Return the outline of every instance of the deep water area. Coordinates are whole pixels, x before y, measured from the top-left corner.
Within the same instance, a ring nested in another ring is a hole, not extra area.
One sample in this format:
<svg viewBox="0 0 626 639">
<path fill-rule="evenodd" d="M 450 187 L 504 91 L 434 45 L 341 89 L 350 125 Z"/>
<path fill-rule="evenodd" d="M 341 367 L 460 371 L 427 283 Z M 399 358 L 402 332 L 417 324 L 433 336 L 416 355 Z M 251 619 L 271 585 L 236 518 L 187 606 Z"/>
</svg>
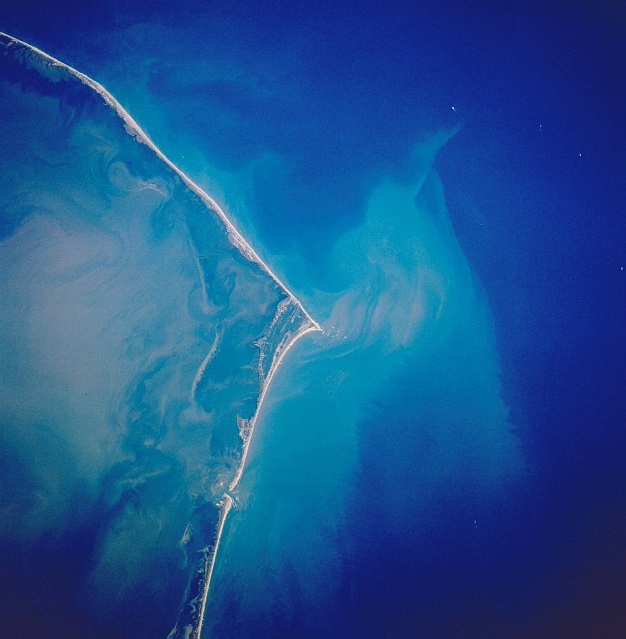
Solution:
<svg viewBox="0 0 626 639">
<path fill-rule="evenodd" d="M 612 639 L 626 635 L 626 429 L 626 126 L 626 15 L 620 2 L 465 2 L 169 3 L 122 0 L 45 4 L 31 0 L 0 15 L 0 30 L 43 50 L 104 86 L 119 103 L 105 99 L 94 84 L 2 39 L 0 61 L 0 357 L 1 617 L 9 636 L 228 639 Z"/>
</svg>

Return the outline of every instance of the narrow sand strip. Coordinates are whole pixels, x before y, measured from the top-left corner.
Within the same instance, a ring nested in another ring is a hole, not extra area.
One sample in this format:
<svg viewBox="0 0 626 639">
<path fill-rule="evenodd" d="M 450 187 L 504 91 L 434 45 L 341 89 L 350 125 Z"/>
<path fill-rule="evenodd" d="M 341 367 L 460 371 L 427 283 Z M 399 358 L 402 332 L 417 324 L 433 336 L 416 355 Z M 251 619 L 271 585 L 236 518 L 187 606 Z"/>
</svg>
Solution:
<svg viewBox="0 0 626 639">
<path fill-rule="evenodd" d="M 297 298 L 260 257 L 243 237 L 214 199 L 209 196 L 204 190 L 170 160 L 162 152 L 112 94 L 107 91 L 103 86 L 86 75 L 28 43 L 0 31 L 0 37 L 4 37 L 13 43 L 27 48 L 39 55 L 51 64 L 65 69 L 99 94 L 109 106 L 113 108 L 124 122 L 128 132 L 140 142 L 145 144 L 183 180 L 188 187 L 202 199 L 204 203 L 220 217 L 226 226 L 232 243 L 250 260 L 260 265 L 285 292 L 300 309 L 316 330 L 322 330 L 320 326 L 308 313 Z"/>
<path fill-rule="evenodd" d="M 227 516 L 234 502 L 230 495 L 226 494 L 220 510 L 220 515 L 216 531 L 216 539 L 214 548 L 212 553 L 206 557 L 205 568 L 205 579 L 197 627 L 193 630 L 192 639 L 200 639 L 203 625 L 205 610 L 209 592 L 212 577 L 216 560 L 217 552 Z"/>
<path fill-rule="evenodd" d="M 235 476 L 228 489 L 230 493 L 235 490 L 242 476 L 246 462 L 249 448 L 253 435 L 257 420 L 261 410 L 264 399 L 273 377 L 288 351 L 301 337 L 310 332 L 316 332 L 320 329 L 309 325 L 304 325 L 282 349 L 275 354 L 273 362 L 260 394 L 256 410 L 251 420 L 249 436 L 244 443 L 241 459 Z M 204 618 L 204 614 L 219 545 L 227 516 L 234 503 L 233 498 L 227 493 L 222 504 L 213 553 L 207 557 L 207 564 L 205 570 L 205 581 L 198 626 L 192 635 L 193 639 L 200 639 Z"/>
<path fill-rule="evenodd" d="M 308 325 L 304 325 L 283 348 L 275 353 L 271 368 L 263 385 L 259 397 L 257 408 L 251 420 L 250 425 L 249 437 L 244 444 L 241 461 L 236 474 L 229 486 L 229 491 L 232 492 L 237 486 L 241 478 L 246 461 L 248 453 L 249 446 L 263 402 L 274 375 L 285 356 L 292 346 L 303 336 L 308 333 L 321 330 L 314 326 Z"/>
<path fill-rule="evenodd" d="M 320 325 L 309 315 L 300 302 L 287 287 L 273 272 L 241 235 L 214 199 L 209 196 L 205 191 L 163 154 L 125 109 L 103 86 L 84 74 L 58 60 L 37 48 L 0 31 L 0 36 L 15 44 L 22 46 L 38 54 L 51 64 L 65 69 L 99 94 L 109 106 L 113 108 L 125 124 L 127 130 L 137 141 L 145 144 L 182 179 L 187 186 L 202 199 L 204 203 L 220 217 L 226 226 L 231 240 L 247 259 L 257 263 L 278 284 L 305 316 L 307 321 L 284 346 L 275 352 L 270 370 L 262 386 L 256 410 L 251 420 L 249 434 L 243 443 L 242 456 L 235 475 L 228 488 L 230 494 L 235 490 L 242 476 L 246 462 L 249 448 L 260 411 L 269 386 L 277 369 L 292 346 L 306 333 L 322 331 Z M 235 502 L 227 492 L 222 503 L 213 552 L 207 555 L 205 565 L 205 581 L 197 627 L 193 631 L 192 638 L 200 639 L 204 619 L 204 615 L 219 545 L 227 516 Z M 212 355 L 213 348 L 203 362 L 194 381 L 193 393 L 198 380 Z"/>
</svg>

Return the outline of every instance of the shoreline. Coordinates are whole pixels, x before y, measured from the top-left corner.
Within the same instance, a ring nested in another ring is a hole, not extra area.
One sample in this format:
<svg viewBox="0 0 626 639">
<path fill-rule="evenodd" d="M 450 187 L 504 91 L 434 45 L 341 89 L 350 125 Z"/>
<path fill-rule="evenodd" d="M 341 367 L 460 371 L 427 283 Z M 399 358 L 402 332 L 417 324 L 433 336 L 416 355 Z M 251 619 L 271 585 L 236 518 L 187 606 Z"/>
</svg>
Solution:
<svg viewBox="0 0 626 639">
<path fill-rule="evenodd" d="M 257 407 L 250 423 L 250 430 L 242 450 L 242 456 L 235 476 L 228 487 L 228 491 L 224 496 L 224 501 L 221 507 L 220 517 L 216 531 L 216 538 L 213 551 L 207 559 L 205 566 L 205 581 L 200 610 L 199 623 L 192 635 L 193 639 L 201 639 L 201 635 L 205 610 L 218 550 L 227 516 L 235 502 L 230 493 L 235 490 L 243 474 L 248 455 L 249 447 L 253 437 L 258 417 L 261 411 L 265 397 L 275 373 L 287 353 L 301 337 L 311 332 L 317 332 L 321 329 L 305 324 L 293 336 L 282 349 L 277 350 L 271 367 L 262 387 Z"/>
<path fill-rule="evenodd" d="M 275 373 L 289 350 L 302 337 L 311 332 L 324 332 L 319 323 L 313 319 L 292 292 L 278 277 L 244 238 L 215 200 L 167 157 L 156 145 L 128 112 L 106 88 L 88 76 L 48 54 L 40 49 L 26 42 L 0 31 L 0 38 L 6 38 L 12 44 L 24 47 L 40 56 L 46 61 L 67 71 L 102 97 L 106 104 L 113 109 L 124 123 L 127 133 L 135 138 L 138 143 L 143 143 L 154 152 L 156 156 L 178 175 L 187 187 L 199 197 L 209 210 L 217 214 L 226 227 L 230 241 L 247 259 L 255 263 L 268 274 L 304 316 L 304 323 L 284 345 L 279 344 L 274 354 L 271 366 L 262 384 L 255 412 L 251 419 L 248 435 L 243 439 L 242 454 L 234 477 L 229 485 L 220 508 L 220 513 L 213 550 L 205 559 L 205 580 L 197 626 L 192 631 L 192 639 L 200 639 L 210 587 L 218 550 L 228 513 L 235 504 L 235 500 L 231 494 L 236 488 L 241 479 L 246 464 L 249 448 L 264 400 Z M 213 353 L 216 343 L 203 361 L 194 381 L 192 396 L 195 391 L 195 387 Z"/>
<path fill-rule="evenodd" d="M 244 238 L 216 201 L 166 156 L 115 97 L 102 85 L 83 73 L 34 46 L 4 32 L 0 31 L 0 37 L 4 37 L 14 44 L 25 47 L 35 52 L 47 61 L 66 70 L 92 89 L 101 96 L 108 105 L 112 107 L 127 127 L 127 132 L 139 142 L 145 144 L 180 177 L 183 181 L 211 210 L 215 212 L 225 225 L 231 242 L 249 260 L 258 264 L 292 300 L 316 329 L 322 331 L 321 327 L 309 314 L 298 299 L 291 291 L 269 267 L 252 247 Z"/>
</svg>

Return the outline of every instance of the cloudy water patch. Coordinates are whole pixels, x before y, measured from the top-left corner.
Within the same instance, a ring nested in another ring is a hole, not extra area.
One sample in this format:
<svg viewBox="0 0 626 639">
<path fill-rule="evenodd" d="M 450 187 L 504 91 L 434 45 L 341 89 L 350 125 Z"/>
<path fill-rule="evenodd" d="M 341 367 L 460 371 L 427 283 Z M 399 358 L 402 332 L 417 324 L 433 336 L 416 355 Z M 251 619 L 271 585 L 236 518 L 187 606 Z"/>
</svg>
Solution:
<svg viewBox="0 0 626 639">
<path fill-rule="evenodd" d="M 2 158 L 3 199 L 2 344 L 3 449 L 20 451 L 18 473 L 7 466 L 5 510 L 13 524 L 2 529 L 5 550 L 19 544 L 28 559 L 28 571 L 6 576 L 3 586 L 48 601 L 28 623 L 45 625 L 50 609 L 67 609 L 65 634 L 127 632 L 146 637 L 168 634 L 179 613 L 184 623 L 199 624 L 199 607 L 187 608 L 185 598 L 195 598 L 206 575 L 206 558 L 215 552 L 217 526 L 226 489 L 236 480 L 249 434 L 241 425 L 252 420 L 269 377 L 273 360 L 314 322 L 253 251 L 210 197 L 165 158 L 109 93 L 90 79 L 25 44 L 2 35 L 4 73 L 0 82 L 6 152 Z M 38 575 L 61 570 L 65 561 L 69 572 L 67 591 L 57 600 Z M 18 629 L 27 611 L 18 606 L 7 612 L 8 625 Z M 71 540 L 81 539 L 81 561 L 70 560 Z"/>
</svg>

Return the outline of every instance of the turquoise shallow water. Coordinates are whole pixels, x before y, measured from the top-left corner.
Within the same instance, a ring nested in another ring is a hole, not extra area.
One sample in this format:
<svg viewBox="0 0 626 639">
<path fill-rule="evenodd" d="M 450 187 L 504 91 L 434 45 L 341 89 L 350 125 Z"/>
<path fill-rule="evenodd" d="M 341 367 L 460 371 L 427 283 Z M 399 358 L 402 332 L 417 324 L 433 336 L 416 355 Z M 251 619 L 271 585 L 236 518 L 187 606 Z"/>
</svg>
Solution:
<svg viewBox="0 0 626 639">
<path fill-rule="evenodd" d="M 31 2 L 5 10 L 0 27 L 54 54 L 105 84 L 176 163 L 217 199 L 260 253 L 321 323 L 326 334 L 306 337 L 285 358 L 267 400 L 226 527 L 205 617 L 205 636 L 578 639 L 622 636 L 626 539 L 624 278 L 626 146 L 621 105 L 625 102 L 623 12 L 618 3 L 525 2 L 504 6 L 460 2 L 374 3 L 148 3 L 63 0 L 50 6 Z M 0 233 L 16 249 L 2 261 L 2 280 L 26 283 L 1 296 L 11 324 L 2 375 L 22 391 L 3 409 L 0 616 L 14 636 L 67 637 L 165 636 L 182 610 L 182 627 L 197 617 L 202 574 L 195 572 L 215 531 L 216 505 L 238 456 L 224 451 L 247 425 L 222 419 L 251 413 L 267 363 L 255 342 L 269 325 L 281 294 L 228 251 L 169 174 L 147 161 L 109 113 L 88 107 L 71 83 L 39 84 L 30 101 L 3 100 Z M 42 285 L 36 270 L 52 266 L 73 268 L 72 277 L 56 275 L 48 297 L 25 294 Z M 78 293 L 76 281 L 99 272 L 108 298 Z M 197 374 L 225 322 L 230 330 L 207 376 Z M 201 311 L 204 286 L 218 306 L 235 293 L 216 323 Z M 78 216 L 85 224 L 41 224 L 46 209 Z M 105 247 L 124 263 L 118 279 L 106 279 Z M 204 253 L 203 268 L 189 267 L 189 232 Z M 155 357 L 128 378 L 128 355 Z M 118 241 L 123 221 L 137 222 L 128 244 Z M 22 358 L 25 342 L 49 354 Z M 2 75 L 18 85 L 26 78 L 9 72 L 2 57 Z M 170 208 L 159 209 L 159 190 L 167 187 Z M 19 429 L 7 409 L 30 417 Z M 13 236 L 24 219 L 22 242 Z M 137 278 L 138 265 L 152 278 Z"/>
<path fill-rule="evenodd" d="M 207 616 L 206 636 L 361 636 L 367 626 L 368 611 L 360 609 L 359 600 L 369 591 L 366 576 L 353 580 L 371 558 L 371 568 L 404 549 L 407 563 L 414 563 L 419 546 L 428 547 L 433 535 L 444 533 L 448 523 L 447 501 L 461 498 L 464 512 L 457 522 L 471 541 L 480 544 L 476 524 L 523 474 L 522 462 L 501 396 L 490 316 L 481 291 L 471 275 L 452 232 L 437 178 L 432 174 L 419 186 L 382 185 L 371 197 L 367 222 L 344 238 L 336 247 L 337 265 L 352 278 L 352 287 L 335 295 L 325 335 L 306 337 L 289 355 L 277 377 L 261 417 L 242 486 L 242 507 L 233 513 L 218 560 Z"/>
<path fill-rule="evenodd" d="M 238 248 L 220 216 L 156 152 L 109 96 L 61 64 L 6 36 L 0 36 L 2 73 L 0 105 L 7 151 L 2 158 L 3 201 L 2 274 L 2 450 L 8 461 L 3 478 L 3 551 L 9 563 L 24 556 L 25 568 L 8 571 L 7 591 L 22 592 L 29 606 L 46 596 L 50 581 L 59 580 L 59 597 L 28 620 L 18 606 L 6 611 L 10 631 L 36 632 L 52 609 L 64 618 L 55 634 L 165 636 L 174 626 L 179 637 L 198 625 L 207 558 L 214 552 L 219 511 L 229 485 L 234 484 L 253 416 L 276 355 L 295 334 L 310 324 L 301 308 L 240 241 Z"/>
</svg>

